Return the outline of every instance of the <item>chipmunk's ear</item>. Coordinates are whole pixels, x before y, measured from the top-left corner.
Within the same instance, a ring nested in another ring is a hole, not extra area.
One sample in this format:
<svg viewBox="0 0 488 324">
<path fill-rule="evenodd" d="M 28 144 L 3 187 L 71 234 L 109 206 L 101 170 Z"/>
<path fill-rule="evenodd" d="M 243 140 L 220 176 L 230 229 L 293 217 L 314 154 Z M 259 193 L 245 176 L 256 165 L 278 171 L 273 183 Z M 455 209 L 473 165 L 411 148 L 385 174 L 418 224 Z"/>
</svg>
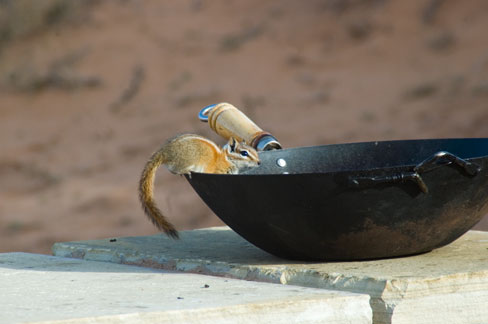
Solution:
<svg viewBox="0 0 488 324">
<path fill-rule="evenodd" d="M 233 137 L 231 137 L 228 142 L 228 147 L 230 152 L 234 152 L 236 147 L 237 143 L 236 139 Z"/>
</svg>

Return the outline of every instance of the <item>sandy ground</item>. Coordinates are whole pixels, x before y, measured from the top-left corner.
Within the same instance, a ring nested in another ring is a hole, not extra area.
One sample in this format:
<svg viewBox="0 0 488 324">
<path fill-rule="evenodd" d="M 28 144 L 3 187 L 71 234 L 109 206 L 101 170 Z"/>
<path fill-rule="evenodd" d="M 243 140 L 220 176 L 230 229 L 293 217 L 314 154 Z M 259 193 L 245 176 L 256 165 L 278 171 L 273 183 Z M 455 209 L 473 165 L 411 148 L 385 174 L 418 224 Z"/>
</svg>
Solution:
<svg viewBox="0 0 488 324">
<path fill-rule="evenodd" d="M 144 216 L 138 203 L 136 190 L 139 174 L 147 158 L 166 139 L 178 133 L 195 132 L 222 143 L 221 139 L 196 118 L 198 110 L 208 104 L 226 101 L 238 106 L 263 128 L 275 134 L 285 147 L 376 140 L 452 137 L 485 137 L 488 133 L 488 1 L 425 0 L 405 1 L 398 0 L 242 1 L 136 1 L 90 1 L 58 20 L 64 10 L 50 10 L 48 21 L 0 42 L 0 251 L 24 251 L 48 253 L 52 242 L 59 241 L 154 234 L 156 230 Z M 222 224 L 215 215 L 203 204 L 184 179 L 161 169 L 156 184 L 157 201 L 179 230 Z M 477 228 L 488 230 L 486 217 Z M 8 17 L 0 14 L 0 27 Z M 26 13 L 26 21 L 35 21 Z"/>
</svg>

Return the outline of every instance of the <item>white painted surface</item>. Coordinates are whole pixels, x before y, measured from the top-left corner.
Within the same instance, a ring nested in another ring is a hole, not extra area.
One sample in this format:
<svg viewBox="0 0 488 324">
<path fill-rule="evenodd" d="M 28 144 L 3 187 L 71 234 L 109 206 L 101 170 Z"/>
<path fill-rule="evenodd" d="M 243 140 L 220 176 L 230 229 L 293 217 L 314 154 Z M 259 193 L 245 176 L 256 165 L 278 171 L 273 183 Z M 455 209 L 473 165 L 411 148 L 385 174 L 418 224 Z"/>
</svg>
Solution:
<svg viewBox="0 0 488 324">
<path fill-rule="evenodd" d="M 109 263 L 87 261 L 23 253 L 0 254 L 0 323 L 36 322 L 61 320 L 65 323 L 260 323 L 371 323 L 372 313 L 369 304 L 369 296 L 317 289 L 262 283 L 194 274 L 180 273 Z"/>
<path fill-rule="evenodd" d="M 401 258 L 355 262 L 340 262 L 306 263 L 292 262 L 274 257 L 256 248 L 226 227 L 183 232 L 181 241 L 176 242 L 166 238 L 162 235 L 120 238 L 114 244 L 106 240 L 59 243 L 52 248 L 56 255 L 120 263 L 129 263 L 190 272 L 198 272 L 215 275 L 222 275 L 249 280 L 275 282 L 290 285 L 345 291 L 371 295 L 374 324 L 391 323 L 418 323 L 422 324 L 445 323 L 467 324 L 488 322 L 488 232 L 470 231 L 456 241 L 444 247 L 425 254 Z"/>
</svg>

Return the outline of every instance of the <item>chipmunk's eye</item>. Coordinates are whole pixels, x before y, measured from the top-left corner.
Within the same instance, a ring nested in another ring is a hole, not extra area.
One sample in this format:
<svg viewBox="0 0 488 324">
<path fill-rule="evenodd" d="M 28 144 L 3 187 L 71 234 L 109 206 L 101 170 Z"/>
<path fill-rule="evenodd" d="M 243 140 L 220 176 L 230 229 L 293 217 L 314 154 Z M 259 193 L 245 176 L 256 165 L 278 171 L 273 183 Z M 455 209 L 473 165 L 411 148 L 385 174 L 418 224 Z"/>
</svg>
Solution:
<svg viewBox="0 0 488 324">
<path fill-rule="evenodd" d="M 243 151 L 240 152 L 241 156 L 247 157 L 249 155 L 248 151 L 243 150 Z"/>
</svg>

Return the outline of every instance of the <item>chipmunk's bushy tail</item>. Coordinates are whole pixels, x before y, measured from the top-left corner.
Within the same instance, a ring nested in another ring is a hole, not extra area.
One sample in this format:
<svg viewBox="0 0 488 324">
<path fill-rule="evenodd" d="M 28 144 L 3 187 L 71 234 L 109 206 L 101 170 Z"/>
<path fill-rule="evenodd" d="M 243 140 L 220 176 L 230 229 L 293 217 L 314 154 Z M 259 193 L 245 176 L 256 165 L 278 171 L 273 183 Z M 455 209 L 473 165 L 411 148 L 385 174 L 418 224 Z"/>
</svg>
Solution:
<svg viewBox="0 0 488 324">
<path fill-rule="evenodd" d="M 154 195 L 154 182 L 156 171 L 159 167 L 159 166 L 165 162 L 165 157 L 162 148 L 154 153 L 144 167 L 139 184 L 139 198 L 145 213 L 156 227 L 164 232 L 173 239 L 178 239 L 179 237 L 178 233 L 172 224 L 167 221 L 166 217 L 162 214 L 161 210 L 157 207 L 153 197 Z"/>
</svg>

